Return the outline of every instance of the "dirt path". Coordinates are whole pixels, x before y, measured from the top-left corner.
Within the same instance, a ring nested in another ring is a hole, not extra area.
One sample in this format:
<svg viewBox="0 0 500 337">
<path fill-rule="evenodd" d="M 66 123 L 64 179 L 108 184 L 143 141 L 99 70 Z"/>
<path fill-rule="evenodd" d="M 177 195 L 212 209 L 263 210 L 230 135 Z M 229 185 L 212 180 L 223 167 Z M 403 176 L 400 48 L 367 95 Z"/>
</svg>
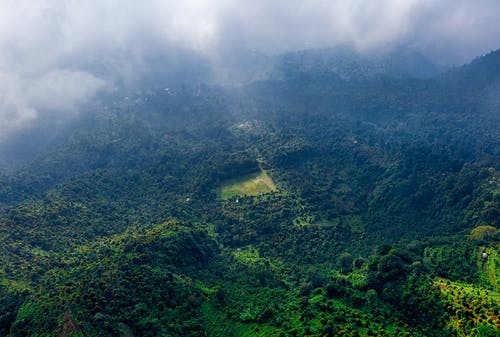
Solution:
<svg viewBox="0 0 500 337">
<path fill-rule="evenodd" d="M 265 169 L 264 170 L 260 162 L 259 165 L 259 167 L 262 173 L 262 177 L 259 177 L 255 180 L 264 182 L 271 190 L 273 192 L 275 192 L 277 189 L 274 183 L 267 173 Z"/>
</svg>

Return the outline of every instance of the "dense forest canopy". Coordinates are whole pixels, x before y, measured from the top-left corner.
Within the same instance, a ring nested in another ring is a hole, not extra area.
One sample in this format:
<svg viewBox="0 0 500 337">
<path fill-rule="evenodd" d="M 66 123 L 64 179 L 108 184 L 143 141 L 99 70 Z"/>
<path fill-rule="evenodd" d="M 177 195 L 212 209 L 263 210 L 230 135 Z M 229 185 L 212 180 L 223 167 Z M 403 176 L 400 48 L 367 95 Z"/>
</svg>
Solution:
<svg viewBox="0 0 500 337">
<path fill-rule="evenodd" d="M 500 328 L 500 51 L 494 51 L 458 68 L 442 69 L 420 55 L 406 52 L 366 58 L 345 47 L 288 53 L 262 61 L 265 76 L 235 85 L 192 83 L 143 87 L 132 92 L 125 87 L 101 96 L 56 135 L 45 138 L 34 157 L 4 171 L 0 176 L 0 336 L 496 336 Z"/>
</svg>

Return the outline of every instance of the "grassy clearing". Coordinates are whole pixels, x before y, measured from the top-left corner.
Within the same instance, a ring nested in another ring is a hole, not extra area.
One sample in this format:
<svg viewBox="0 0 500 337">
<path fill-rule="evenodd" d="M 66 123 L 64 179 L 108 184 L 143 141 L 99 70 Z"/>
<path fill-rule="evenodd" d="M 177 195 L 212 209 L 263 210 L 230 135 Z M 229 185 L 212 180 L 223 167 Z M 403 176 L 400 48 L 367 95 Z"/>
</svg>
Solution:
<svg viewBox="0 0 500 337">
<path fill-rule="evenodd" d="M 229 199 L 235 196 L 256 196 L 256 195 L 268 193 L 276 191 L 276 186 L 272 180 L 264 170 L 262 171 L 229 180 L 223 183 L 220 193 L 222 199 L 225 200 Z"/>
</svg>

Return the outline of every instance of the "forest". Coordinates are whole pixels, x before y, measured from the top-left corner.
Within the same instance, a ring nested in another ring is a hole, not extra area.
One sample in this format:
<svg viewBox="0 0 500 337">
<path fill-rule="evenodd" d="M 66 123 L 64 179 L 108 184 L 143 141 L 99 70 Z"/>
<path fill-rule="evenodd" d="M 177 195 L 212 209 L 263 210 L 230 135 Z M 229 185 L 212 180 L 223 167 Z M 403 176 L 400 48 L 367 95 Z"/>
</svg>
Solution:
<svg viewBox="0 0 500 337">
<path fill-rule="evenodd" d="M 104 95 L 32 160 L 0 175 L 0 337 L 40 336 L 395 336 L 499 336 L 500 321 L 500 50 L 492 51 L 463 66 L 440 71 L 425 66 L 410 68 L 394 63 L 379 63 L 332 56 L 328 50 L 311 50 L 283 55 L 267 78 L 237 86 L 204 84 L 146 88 Z"/>
</svg>

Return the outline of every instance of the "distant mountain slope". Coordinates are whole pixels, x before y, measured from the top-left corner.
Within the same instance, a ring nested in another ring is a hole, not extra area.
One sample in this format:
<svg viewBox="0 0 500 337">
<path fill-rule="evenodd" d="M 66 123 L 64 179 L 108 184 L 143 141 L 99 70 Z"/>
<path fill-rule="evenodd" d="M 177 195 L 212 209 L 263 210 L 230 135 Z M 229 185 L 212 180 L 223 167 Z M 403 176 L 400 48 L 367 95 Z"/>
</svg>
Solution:
<svg viewBox="0 0 500 337">
<path fill-rule="evenodd" d="M 463 85 L 469 88 L 481 89 L 487 86 L 494 86 L 498 84 L 500 80 L 500 49 L 498 50 L 492 51 L 482 56 L 476 58 L 471 62 L 460 67 L 458 67 L 447 73 L 444 78 L 448 80 L 448 84 L 452 84 L 453 81 L 457 81 L 457 84 Z"/>
<path fill-rule="evenodd" d="M 420 54 L 407 48 L 397 48 L 387 51 L 383 50 L 361 52 L 349 46 L 343 46 L 334 48 L 306 50 L 287 54 L 277 58 L 278 77 L 287 78 L 294 76 L 305 76 L 338 78 L 339 80 L 350 81 L 367 80 L 377 76 L 428 78 L 437 75 L 442 70 Z"/>
</svg>

